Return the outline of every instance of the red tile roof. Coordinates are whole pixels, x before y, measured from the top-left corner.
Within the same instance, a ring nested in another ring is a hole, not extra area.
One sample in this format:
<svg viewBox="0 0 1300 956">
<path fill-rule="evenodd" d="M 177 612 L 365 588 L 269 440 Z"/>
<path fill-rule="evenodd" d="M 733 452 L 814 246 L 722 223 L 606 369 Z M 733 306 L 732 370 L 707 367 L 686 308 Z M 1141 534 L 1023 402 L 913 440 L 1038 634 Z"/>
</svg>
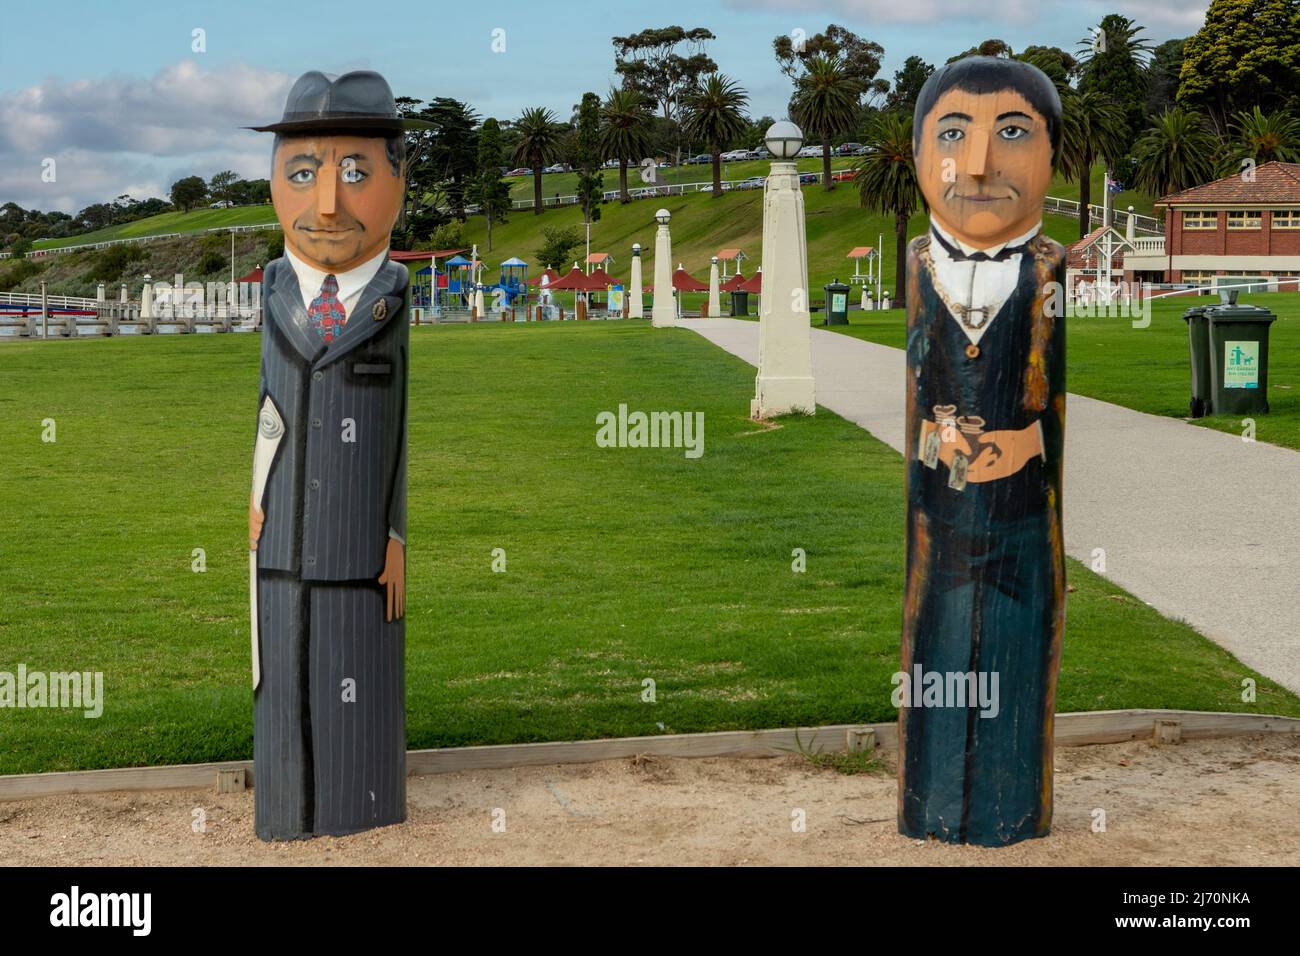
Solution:
<svg viewBox="0 0 1300 956">
<path fill-rule="evenodd" d="M 1235 174 L 1161 198 L 1154 204 L 1158 206 L 1188 205 L 1300 204 L 1300 164 L 1271 161 L 1254 168 L 1254 182 L 1244 182 L 1240 174 Z"/>
</svg>

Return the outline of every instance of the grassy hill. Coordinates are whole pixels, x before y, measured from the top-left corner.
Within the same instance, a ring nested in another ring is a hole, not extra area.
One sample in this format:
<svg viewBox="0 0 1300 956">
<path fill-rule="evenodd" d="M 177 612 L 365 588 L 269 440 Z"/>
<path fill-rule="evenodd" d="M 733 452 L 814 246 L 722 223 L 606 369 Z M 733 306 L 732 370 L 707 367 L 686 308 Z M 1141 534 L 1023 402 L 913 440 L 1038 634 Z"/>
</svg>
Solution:
<svg viewBox="0 0 1300 956">
<path fill-rule="evenodd" d="M 600 220 L 592 225 L 592 251 L 610 251 L 616 258 L 611 275 L 627 280 L 632 243 L 642 244 L 647 284 L 653 270 L 654 212 L 662 206 L 672 213 L 674 268 L 679 262 L 700 279 L 707 279 L 709 259 L 722 247 L 739 246 L 749 257 L 742 269 L 749 276 L 761 261 L 761 190 L 727 193 L 717 200 L 707 192 L 602 205 Z M 854 267 L 844 256 L 856 245 L 875 245 L 883 235 L 885 288 L 894 293 L 894 247 L 892 218 L 866 213 L 852 183 L 840 183 L 829 193 L 814 185 L 804 186 L 812 299 L 819 303 L 822 286 L 833 279 L 847 280 Z M 211 275 L 200 274 L 196 266 L 202 253 L 199 236 L 139 245 L 141 258 L 119 273 L 107 266 L 103 251 L 69 253 L 40 263 L 41 271 L 29 275 L 16 285 L 5 280 L 17 263 L 0 262 L 0 287 L 35 292 L 44 277 L 52 294 L 92 296 L 97 280 L 126 281 L 136 294 L 143 275 L 169 276 L 178 271 L 198 281 L 229 278 L 228 268 Z M 479 215 L 470 217 L 464 233 L 466 246 L 476 242 L 490 267 L 514 254 L 541 268 L 536 255 L 545 225 L 568 225 L 584 233 L 580 209 L 570 206 L 548 208 L 540 217 L 529 210 L 514 211 L 507 222 L 493 227 L 493 248 L 488 250 L 485 223 Z M 68 245 L 233 226 L 275 223 L 273 208 L 269 205 L 165 214 L 41 246 Z M 266 234 L 236 238 L 236 275 L 266 261 Z M 1065 244 L 1077 237 L 1077 220 L 1051 213 L 1045 219 L 1046 232 Z M 704 182 L 710 177 L 707 165 L 661 170 L 667 183 Z M 576 174 L 549 174 L 543 178 L 545 195 L 573 193 Z M 768 162 L 728 163 L 723 175 L 733 180 L 766 173 Z M 1118 209 L 1131 204 L 1140 212 L 1151 213 L 1151 198 L 1124 192 L 1115 198 Z M 1050 194 L 1077 200 L 1078 186 L 1056 179 Z M 531 177 L 512 179 L 512 196 L 531 198 Z M 920 212 L 909 223 L 909 235 L 919 234 L 927 224 Z M 605 188 L 617 188 L 617 170 L 605 170 Z M 565 269 L 585 253 L 585 245 L 574 250 L 569 262 L 551 264 Z M 1100 197 L 1102 169 L 1094 169 L 1094 196 Z M 820 160 L 800 160 L 800 169 L 819 170 Z M 845 168 L 853 161 L 845 158 L 835 160 L 836 168 Z M 629 186 L 640 185 L 639 173 L 630 173 Z"/>
<path fill-rule="evenodd" d="M 750 258 L 742 267 L 748 276 L 761 262 L 762 191 L 729 192 L 717 199 L 705 192 L 601 206 L 601 218 L 591 227 L 591 250 L 613 253 L 616 261 L 610 272 L 617 279 L 627 279 L 632 243 L 641 243 L 647 283 L 652 273 L 656 209 L 665 207 L 672 215 L 673 265 L 683 264 L 691 274 L 707 280 L 709 260 L 720 248 L 740 246 Z M 813 184 L 803 188 L 807 229 L 809 278 L 815 302 L 820 299 L 822 285 L 834 279 L 846 280 L 853 271 L 853 263 L 844 257 L 856 245 L 876 245 L 883 234 L 885 288 L 894 291 L 894 242 L 892 217 L 871 214 L 862 208 L 853 183 L 839 183 L 830 193 Z M 464 234 L 466 245 L 475 243 L 490 266 L 508 257 L 518 256 L 541 268 L 536 256 L 544 226 L 571 226 L 584 233 L 580 208 L 570 206 L 547 209 L 540 217 L 529 210 L 512 212 L 507 223 L 493 225 L 493 248 L 489 250 L 483 217 L 471 217 Z M 1054 238 L 1066 244 L 1078 237 L 1077 219 L 1051 213 L 1045 217 L 1045 230 Z M 761 174 L 768 163 L 732 163 L 732 176 Z M 1150 211 L 1150 199 L 1121 193 L 1116 204 Z M 1077 200 L 1078 186 L 1056 180 L 1050 193 Z M 909 236 L 918 235 L 927 225 L 926 215 L 918 212 L 909 222 Z M 585 254 L 585 243 L 564 263 L 550 263 L 562 271 Z M 687 167 L 693 178 L 707 179 L 706 167 Z M 617 182 L 616 171 L 606 171 L 606 185 Z M 817 160 L 805 160 L 800 164 L 816 168 Z M 1102 171 L 1096 170 L 1097 191 Z"/>
<path fill-rule="evenodd" d="M 34 249 L 46 249 L 95 243 L 118 239 L 128 239 L 177 233 L 198 232 L 209 229 L 237 226 L 275 224 L 276 220 L 273 207 L 268 203 L 260 205 L 221 209 L 197 209 L 186 212 L 166 213 L 68 238 L 51 240 L 38 240 L 33 243 Z"/>
</svg>

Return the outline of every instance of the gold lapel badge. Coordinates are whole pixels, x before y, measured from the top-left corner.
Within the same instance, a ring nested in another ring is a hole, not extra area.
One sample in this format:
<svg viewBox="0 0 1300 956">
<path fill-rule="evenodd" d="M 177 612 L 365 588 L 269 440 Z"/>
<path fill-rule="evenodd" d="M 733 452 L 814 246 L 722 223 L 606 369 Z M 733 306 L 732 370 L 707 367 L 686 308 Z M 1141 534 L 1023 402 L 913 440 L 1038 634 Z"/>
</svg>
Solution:
<svg viewBox="0 0 1300 956">
<path fill-rule="evenodd" d="M 374 320 L 378 322 L 384 320 L 387 314 L 387 307 L 386 302 L 382 297 L 374 303 L 372 313 Z"/>
</svg>

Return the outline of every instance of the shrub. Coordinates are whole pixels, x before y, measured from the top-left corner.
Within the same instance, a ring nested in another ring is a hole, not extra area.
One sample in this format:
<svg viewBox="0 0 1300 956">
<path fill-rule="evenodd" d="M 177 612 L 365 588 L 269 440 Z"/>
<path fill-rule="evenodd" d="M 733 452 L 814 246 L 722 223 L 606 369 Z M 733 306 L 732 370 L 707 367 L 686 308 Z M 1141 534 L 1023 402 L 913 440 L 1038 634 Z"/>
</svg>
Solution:
<svg viewBox="0 0 1300 956">
<path fill-rule="evenodd" d="M 122 274 L 131 263 L 143 260 L 147 257 L 145 250 L 139 246 L 127 244 L 112 246 L 102 251 L 94 265 L 93 270 L 104 282 L 111 282 L 119 280 Z"/>
<path fill-rule="evenodd" d="M 271 233 L 266 240 L 265 248 L 266 258 L 267 262 L 284 256 L 284 246 L 285 246 L 283 233 Z"/>
<path fill-rule="evenodd" d="M 0 292 L 9 292 L 16 288 L 24 281 L 42 271 L 42 267 L 32 260 L 26 259 L 19 259 L 0 267 Z"/>
<path fill-rule="evenodd" d="M 228 263 L 227 257 L 214 249 L 208 249 L 202 253 L 196 266 L 199 275 L 210 275 L 224 270 Z"/>
</svg>

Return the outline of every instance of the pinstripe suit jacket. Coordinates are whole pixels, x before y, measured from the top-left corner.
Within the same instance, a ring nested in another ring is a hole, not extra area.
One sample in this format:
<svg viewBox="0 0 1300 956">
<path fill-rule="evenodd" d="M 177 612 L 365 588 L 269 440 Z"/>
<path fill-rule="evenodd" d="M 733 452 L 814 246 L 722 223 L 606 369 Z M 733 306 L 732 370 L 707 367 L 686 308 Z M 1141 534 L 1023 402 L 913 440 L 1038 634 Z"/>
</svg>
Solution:
<svg viewBox="0 0 1300 956">
<path fill-rule="evenodd" d="M 390 529 L 405 539 L 406 511 L 409 274 L 404 266 L 388 261 L 366 286 L 339 336 L 327 346 L 309 323 L 293 267 L 283 258 L 270 262 L 265 271 L 266 304 L 262 338 L 260 407 L 267 396 L 276 405 L 286 429 L 271 469 L 263 506 L 265 520 L 257 551 L 259 568 L 297 572 L 303 580 L 337 581 L 374 579 L 382 572 Z"/>
</svg>

